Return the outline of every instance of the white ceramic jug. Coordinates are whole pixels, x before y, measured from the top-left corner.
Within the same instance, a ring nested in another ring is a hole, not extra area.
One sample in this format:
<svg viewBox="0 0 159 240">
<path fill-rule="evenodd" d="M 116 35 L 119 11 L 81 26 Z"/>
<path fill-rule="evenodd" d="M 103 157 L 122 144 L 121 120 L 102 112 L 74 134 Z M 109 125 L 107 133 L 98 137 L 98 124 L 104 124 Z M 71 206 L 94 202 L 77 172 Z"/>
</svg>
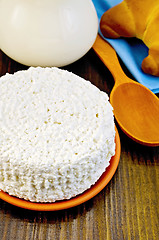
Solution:
<svg viewBox="0 0 159 240">
<path fill-rule="evenodd" d="M 91 0 L 0 0 L 0 49 L 10 57 L 20 63 L 30 66 L 56 66 L 58 67 L 67 65 L 81 58 L 92 46 L 96 37 L 98 29 L 98 24 L 97 15 L 93 4 Z"/>
</svg>

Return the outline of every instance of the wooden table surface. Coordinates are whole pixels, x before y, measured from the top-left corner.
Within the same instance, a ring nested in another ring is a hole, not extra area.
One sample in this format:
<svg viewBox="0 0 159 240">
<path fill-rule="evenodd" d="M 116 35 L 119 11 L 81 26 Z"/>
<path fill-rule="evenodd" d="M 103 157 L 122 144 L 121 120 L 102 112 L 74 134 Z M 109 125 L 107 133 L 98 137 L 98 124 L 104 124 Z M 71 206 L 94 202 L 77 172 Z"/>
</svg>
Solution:
<svg viewBox="0 0 159 240">
<path fill-rule="evenodd" d="M 121 155 L 118 169 L 110 182 L 99 194 L 89 201 L 71 209 L 63 210 L 56 212 L 39 212 L 26 210 L 18 208 L 0 200 L 0 240 L 30 240 L 34 239 L 41 240 L 49 239 L 58 240 L 74 240 L 78 239 L 97 240 L 121 240 L 126 239 L 159 240 L 159 147 L 146 147 L 134 142 L 123 133 L 117 124 L 121 142 Z M 106 68 L 91 49 L 83 58 L 72 64 L 64 68 L 90 81 L 102 90 L 109 94 L 114 84 L 113 78 Z M 0 75 L 2 76 L 7 72 L 12 73 L 18 70 L 26 69 L 28 68 L 12 60 L 0 51 Z"/>
</svg>

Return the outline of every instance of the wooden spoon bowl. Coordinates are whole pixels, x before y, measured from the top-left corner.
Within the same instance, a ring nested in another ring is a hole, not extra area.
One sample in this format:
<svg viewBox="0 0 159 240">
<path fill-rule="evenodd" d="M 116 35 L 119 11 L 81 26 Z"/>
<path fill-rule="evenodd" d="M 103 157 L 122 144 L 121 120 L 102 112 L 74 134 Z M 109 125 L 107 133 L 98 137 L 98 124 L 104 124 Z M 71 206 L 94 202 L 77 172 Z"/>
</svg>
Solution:
<svg viewBox="0 0 159 240">
<path fill-rule="evenodd" d="M 114 109 L 114 114 L 117 121 L 123 131 L 131 138 L 139 143 L 149 146 L 159 146 L 159 100 L 157 96 L 144 86 L 139 83 L 132 80 L 126 76 L 122 69 L 120 65 L 115 51 L 109 43 L 108 43 L 98 35 L 96 41 L 93 46 L 93 48 L 99 57 L 111 72 L 115 80 L 115 84 L 112 91 L 110 95 L 110 102 Z"/>
</svg>

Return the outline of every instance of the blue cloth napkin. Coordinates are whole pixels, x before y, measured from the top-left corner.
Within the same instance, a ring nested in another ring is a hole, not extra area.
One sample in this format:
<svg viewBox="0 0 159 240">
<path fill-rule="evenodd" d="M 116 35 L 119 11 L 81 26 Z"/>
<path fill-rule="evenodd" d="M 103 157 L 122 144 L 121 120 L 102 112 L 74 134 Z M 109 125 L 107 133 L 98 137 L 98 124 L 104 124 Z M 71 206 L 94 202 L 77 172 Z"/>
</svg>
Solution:
<svg viewBox="0 0 159 240">
<path fill-rule="evenodd" d="M 141 64 L 143 60 L 148 54 L 148 49 L 141 40 L 135 38 L 115 39 L 111 39 L 105 38 L 113 47 L 116 51 L 119 56 L 120 57 L 127 68 L 137 81 L 144 85 L 148 88 L 153 92 L 155 93 L 159 93 L 159 77 L 157 77 L 144 73 L 141 68 Z M 96 9 L 98 17 L 99 23 L 101 18 L 101 17 L 105 11 L 121 2 L 123 0 L 92 0 Z M 104 38 L 100 30 L 99 28 L 99 32 L 101 36 Z"/>
</svg>

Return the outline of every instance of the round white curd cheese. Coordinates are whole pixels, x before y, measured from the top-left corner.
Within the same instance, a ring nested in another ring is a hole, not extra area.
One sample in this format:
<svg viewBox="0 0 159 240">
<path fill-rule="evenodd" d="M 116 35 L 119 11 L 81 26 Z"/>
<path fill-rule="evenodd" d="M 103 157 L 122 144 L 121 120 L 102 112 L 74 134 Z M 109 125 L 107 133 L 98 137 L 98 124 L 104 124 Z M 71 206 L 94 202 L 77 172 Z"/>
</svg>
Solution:
<svg viewBox="0 0 159 240">
<path fill-rule="evenodd" d="M 110 159 L 115 153 L 115 131 L 113 111 L 106 93 L 101 91 L 91 83 L 68 71 L 59 69 L 55 67 L 51 68 L 32 67 L 27 70 L 17 72 L 13 74 L 7 74 L 0 78 L 0 189 L 14 196 L 36 202 L 53 202 L 58 200 L 69 199 L 83 192 L 91 187 L 100 177 L 109 165 Z"/>
</svg>

